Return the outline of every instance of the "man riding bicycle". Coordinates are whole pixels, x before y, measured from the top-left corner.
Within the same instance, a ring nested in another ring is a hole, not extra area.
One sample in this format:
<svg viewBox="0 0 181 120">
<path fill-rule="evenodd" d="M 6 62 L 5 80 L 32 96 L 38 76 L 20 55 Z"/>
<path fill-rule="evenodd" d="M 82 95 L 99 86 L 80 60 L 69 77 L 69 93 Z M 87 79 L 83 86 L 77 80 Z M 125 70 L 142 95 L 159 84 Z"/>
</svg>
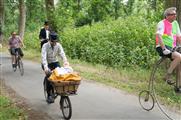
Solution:
<svg viewBox="0 0 181 120">
<path fill-rule="evenodd" d="M 51 93 L 53 89 L 53 88 L 48 80 L 48 76 L 49 72 L 56 68 L 56 67 L 60 67 L 60 64 L 57 58 L 59 55 L 63 61 L 63 66 L 69 66 L 69 63 L 64 52 L 62 45 L 59 43 L 58 42 L 58 35 L 56 33 L 52 32 L 51 34 L 50 32 L 49 38 L 49 42 L 45 43 L 42 47 L 42 51 L 41 53 L 42 59 L 42 63 L 44 71 L 46 75 L 45 79 L 47 82 L 47 96 L 48 94 L 47 101 L 49 103 L 53 103 L 54 101 L 54 95 L 53 97 Z"/>
<path fill-rule="evenodd" d="M 15 59 L 16 52 L 18 52 L 21 57 L 23 57 L 23 53 L 21 49 L 21 46 L 23 46 L 23 43 L 20 37 L 20 36 L 17 35 L 16 32 L 12 32 L 11 35 L 11 37 L 9 39 L 9 48 L 12 60 L 12 66 L 14 70 L 16 68 Z"/>
<path fill-rule="evenodd" d="M 173 51 L 173 48 L 177 46 L 175 45 L 181 41 L 181 34 L 179 26 L 176 20 L 176 9 L 175 7 L 171 7 L 171 8 L 166 9 L 164 13 L 165 19 L 164 19 L 158 23 L 157 27 L 156 36 L 156 50 L 159 54 L 161 56 L 165 56 L 171 59 L 172 61 L 164 79 L 168 84 L 173 85 L 175 82 L 171 80 L 171 75 L 173 71 L 181 61 L 181 54 L 176 51 Z M 179 88 L 178 91 L 181 92 L 181 88 Z"/>
</svg>

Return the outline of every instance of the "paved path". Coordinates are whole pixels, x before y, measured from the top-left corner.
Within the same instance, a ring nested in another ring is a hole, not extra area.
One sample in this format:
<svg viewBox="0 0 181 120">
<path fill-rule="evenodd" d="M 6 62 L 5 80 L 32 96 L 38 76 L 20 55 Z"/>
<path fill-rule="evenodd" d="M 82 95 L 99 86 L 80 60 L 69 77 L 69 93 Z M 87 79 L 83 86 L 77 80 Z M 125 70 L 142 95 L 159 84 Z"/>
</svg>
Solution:
<svg viewBox="0 0 181 120">
<path fill-rule="evenodd" d="M 138 100 L 138 96 L 130 95 L 125 92 L 109 87 L 93 82 L 83 80 L 80 86 L 78 91 L 78 95 L 74 96 L 70 96 L 71 102 L 72 102 L 73 112 L 72 119 L 81 120 L 87 120 L 85 119 L 94 120 L 168 120 L 159 110 L 156 106 L 152 111 L 148 112 L 143 110 L 140 106 Z M 16 91 L 16 93 L 23 97 L 27 100 L 29 105 L 36 110 L 47 113 L 54 120 L 58 120 L 63 119 L 62 114 L 59 108 L 59 103 L 60 97 L 57 98 L 54 104 L 49 105 L 45 102 L 42 83 L 43 82 L 44 74 L 41 69 L 40 64 L 33 62 L 25 60 L 23 61 L 25 70 L 24 76 L 20 76 L 19 71 L 14 72 L 12 71 L 10 57 L 1 53 L 1 76 L 5 81 L 6 84 Z"/>
</svg>

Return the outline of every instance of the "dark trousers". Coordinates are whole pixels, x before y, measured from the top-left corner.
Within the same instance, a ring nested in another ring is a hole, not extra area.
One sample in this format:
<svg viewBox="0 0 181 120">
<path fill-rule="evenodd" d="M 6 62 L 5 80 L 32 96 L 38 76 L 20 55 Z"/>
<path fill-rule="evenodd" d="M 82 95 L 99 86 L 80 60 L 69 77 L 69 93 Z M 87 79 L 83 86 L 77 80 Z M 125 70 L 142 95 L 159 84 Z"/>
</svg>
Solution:
<svg viewBox="0 0 181 120">
<path fill-rule="evenodd" d="M 24 56 L 23 52 L 21 48 L 10 48 L 10 51 L 11 55 L 16 55 L 16 53 L 17 51 L 22 58 Z"/>
<path fill-rule="evenodd" d="M 50 81 L 48 79 L 50 75 L 46 75 L 44 79 L 44 82 L 45 80 L 47 84 L 46 89 L 47 87 L 47 93 L 49 97 L 52 93 L 53 91 L 54 93 L 53 88 L 53 86 L 52 86 Z M 59 62 L 56 62 L 48 64 L 48 68 L 52 71 L 53 70 L 57 67 L 61 67 L 60 66 Z"/>
</svg>

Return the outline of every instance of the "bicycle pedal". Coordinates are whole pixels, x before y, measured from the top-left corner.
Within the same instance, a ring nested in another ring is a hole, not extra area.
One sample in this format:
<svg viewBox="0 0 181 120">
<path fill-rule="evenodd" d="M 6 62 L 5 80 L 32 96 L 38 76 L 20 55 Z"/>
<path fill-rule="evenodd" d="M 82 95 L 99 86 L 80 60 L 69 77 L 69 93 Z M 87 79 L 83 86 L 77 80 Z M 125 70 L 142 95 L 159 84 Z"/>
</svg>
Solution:
<svg viewBox="0 0 181 120">
<path fill-rule="evenodd" d="M 176 82 L 170 80 L 166 80 L 166 83 L 169 85 L 175 86 L 174 85 Z"/>
</svg>

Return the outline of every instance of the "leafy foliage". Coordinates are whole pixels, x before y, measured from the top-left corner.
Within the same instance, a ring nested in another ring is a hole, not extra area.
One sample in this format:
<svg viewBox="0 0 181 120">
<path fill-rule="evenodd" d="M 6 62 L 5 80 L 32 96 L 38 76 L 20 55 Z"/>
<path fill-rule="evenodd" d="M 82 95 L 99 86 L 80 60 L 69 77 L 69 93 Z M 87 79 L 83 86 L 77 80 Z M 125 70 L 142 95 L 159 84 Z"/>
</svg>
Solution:
<svg viewBox="0 0 181 120">
<path fill-rule="evenodd" d="M 0 118 L 1 120 L 5 120 L 6 118 L 6 120 L 15 119 L 13 120 L 18 119 L 26 119 L 24 113 L 23 115 L 23 111 L 14 106 L 13 105 L 11 101 L 7 98 L 2 96 L 0 96 Z"/>
<path fill-rule="evenodd" d="M 132 16 L 127 18 L 114 21 L 107 21 L 103 23 L 98 23 L 92 26 L 85 26 L 81 28 L 70 30 L 66 30 L 62 35 L 62 41 L 68 55 L 72 58 L 76 58 L 84 60 L 89 62 L 96 63 L 104 64 L 108 66 L 123 67 L 129 67 L 140 66 L 145 68 L 150 66 L 155 57 L 154 46 L 155 41 L 153 33 L 154 33 L 155 24 L 151 24 L 146 21 L 141 17 L 136 17 Z"/>
</svg>

